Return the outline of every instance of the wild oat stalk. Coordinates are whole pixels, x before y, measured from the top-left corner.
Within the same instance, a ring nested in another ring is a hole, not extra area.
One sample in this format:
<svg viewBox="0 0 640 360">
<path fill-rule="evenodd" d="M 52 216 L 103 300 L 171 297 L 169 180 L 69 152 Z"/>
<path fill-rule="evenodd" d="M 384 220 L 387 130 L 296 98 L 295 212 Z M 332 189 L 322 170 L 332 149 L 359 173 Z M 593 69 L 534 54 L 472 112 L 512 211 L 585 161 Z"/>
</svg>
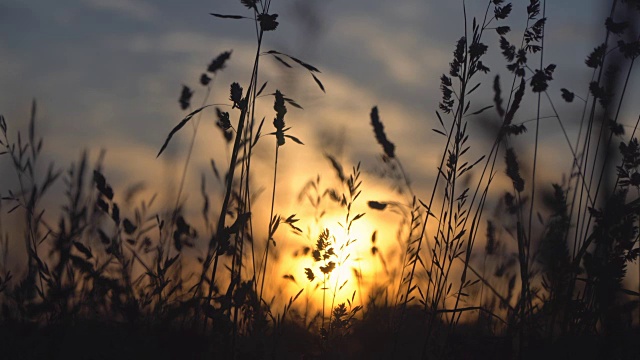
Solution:
<svg viewBox="0 0 640 360">
<path fill-rule="evenodd" d="M 274 109 L 276 112 L 276 116 L 274 119 L 273 124 L 276 130 L 274 134 L 276 139 L 275 146 L 274 173 L 272 195 L 271 199 L 270 220 L 267 241 L 263 258 L 263 267 L 261 271 L 261 281 L 259 293 L 259 297 L 262 298 L 265 280 L 267 273 L 267 267 L 269 255 L 270 244 L 275 241 L 273 237 L 277 228 L 278 223 L 274 217 L 274 210 L 276 191 L 277 178 L 278 158 L 279 148 L 285 144 L 285 126 L 284 117 L 287 112 L 283 94 L 277 89 L 275 93 Z"/>
</svg>

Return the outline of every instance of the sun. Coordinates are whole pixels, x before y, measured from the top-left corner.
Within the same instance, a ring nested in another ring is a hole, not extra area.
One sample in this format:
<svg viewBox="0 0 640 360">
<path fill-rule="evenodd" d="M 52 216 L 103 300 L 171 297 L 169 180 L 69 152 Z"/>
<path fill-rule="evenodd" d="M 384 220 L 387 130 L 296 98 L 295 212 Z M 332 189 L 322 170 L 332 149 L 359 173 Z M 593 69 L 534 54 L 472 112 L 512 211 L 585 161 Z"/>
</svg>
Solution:
<svg viewBox="0 0 640 360">
<path fill-rule="evenodd" d="M 290 245 L 295 244 L 296 251 L 285 261 L 281 261 L 276 265 L 281 276 L 278 277 L 284 293 L 295 293 L 303 289 L 296 306 L 302 306 L 304 311 L 325 311 L 342 303 L 350 303 L 354 306 L 366 304 L 383 283 L 390 286 L 386 264 L 380 261 L 381 253 L 389 254 L 396 245 L 388 234 L 396 234 L 395 218 L 368 212 L 363 216 L 352 222 L 351 228 L 345 228 L 346 214 L 342 211 L 325 213 L 319 220 L 306 228 L 303 237 L 292 237 L 288 239 Z M 326 230 L 326 240 L 330 244 L 315 257 L 313 253 L 317 248 L 317 241 Z M 332 261 L 331 270 L 325 275 L 321 269 L 326 269 Z M 377 233 L 377 243 L 372 242 L 374 233 Z M 352 212 L 349 219 L 353 219 L 358 212 Z M 325 258 L 326 253 L 331 247 L 331 254 Z M 371 250 L 375 246 L 377 251 Z"/>
<path fill-rule="evenodd" d="M 365 299 L 368 291 L 369 278 L 372 274 L 372 267 L 371 263 L 374 259 L 370 256 L 371 252 L 371 234 L 376 227 L 364 217 L 355 221 L 349 229 L 344 226 L 345 218 L 339 215 L 325 216 L 319 227 L 327 234 L 326 238 L 330 254 L 326 260 L 313 261 L 313 270 L 318 279 L 314 280 L 321 282 L 320 291 L 324 289 L 332 298 L 335 294 L 337 304 L 345 301 L 347 299 Z M 325 278 L 321 270 L 331 263 L 333 263 L 332 269 Z M 320 293 L 319 299 L 323 298 Z"/>
</svg>

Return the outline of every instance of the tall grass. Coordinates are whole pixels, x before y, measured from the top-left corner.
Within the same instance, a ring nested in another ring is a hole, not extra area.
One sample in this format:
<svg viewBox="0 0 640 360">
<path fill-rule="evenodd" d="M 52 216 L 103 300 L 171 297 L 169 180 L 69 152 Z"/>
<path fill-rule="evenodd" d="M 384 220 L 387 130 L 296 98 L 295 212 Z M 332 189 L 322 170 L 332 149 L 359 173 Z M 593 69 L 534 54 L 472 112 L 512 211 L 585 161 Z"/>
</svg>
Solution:
<svg viewBox="0 0 640 360">
<path fill-rule="evenodd" d="M 204 91 L 199 108 L 190 107 L 195 91 L 184 85 L 178 103 L 188 113 L 168 134 L 157 155 L 161 157 L 175 135 L 191 122 L 193 132 L 172 208 L 158 208 L 155 196 L 132 205 L 139 188 L 115 189 L 110 183 L 100 155 L 92 169 L 86 153 L 64 171 L 50 165 L 43 175 L 36 172 L 44 146 L 36 131 L 37 110 L 33 102 L 26 138 L 0 116 L 2 155 L 11 163 L 18 188 L 0 188 L 0 302 L 0 335 L 10 345 L 3 352 L 8 358 L 67 357 L 99 357 L 97 340 L 118 342 L 115 356 L 230 358 L 478 358 L 490 351 L 496 358 L 581 357 L 631 358 L 635 349 L 628 341 L 638 335 L 640 290 L 626 288 L 627 267 L 639 258 L 640 150 L 636 134 L 640 116 L 628 137 L 620 115 L 635 94 L 627 94 L 640 48 L 637 2 L 613 0 L 605 23 L 604 40 L 584 61 L 594 71 L 583 98 L 565 88 L 558 94 L 549 91 L 556 66 L 545 61 L 546 1 L 529 0 L 521 35 L 512 30 L 513 6 L 501 0 L 487 0 L 485 12 L 473 17 L 462 0 L 463 32 L 456 42 L 448 72 L 440 77 L 441 99 L 433 131 L 441 136 L 441 152 L 430 194 L 419 194 L 404 168 L 398 149 L 385 132 L 383 109 L 374 106 L 368 116 L 389 177 L 402 192 L 395 200 L 367 193 L 367 173 L 358 162 L 347 176 L 338 158 L 325 154 L 335 177 L 316 175 L 299 193 L 315 216 L 307 219 L 281 213 L 276 205 L 281 179 L 278 169 L 283 150 L 303 145 L 284 121 L 289 109 L 303 106 L 261 79 L 261 62 L 268 56 L 287 69 L 297 67 L 307 71 L 320 91 L 326 91 L 318 68 L 294 56 L 263 48 L 263 39 L 278 30 L 278 15 L 269 12 L 271 0 L 242 0 L 246 15 L 210 14 L 218 21 L 242 21 L 255 30 L 255 52 L 247 84 L 230 83 L 228 104 L 209 104 L 215 77 L 235 55 L 227 49 L 214 58 L 198 80 Z M 204 174 L 201 183 L 203 228 L 188 219 L 182 195 L 202 115 L 214 107 L 220 133 L 230 148 L 227 159 L 211 159 L 212 170 L 223 187 L 219 201 L 211 202 Z M 364 242 L 353 229 L 368 215 L 360 209 L 367 198 L 368 211 L 399 215 L 397 238 L 401 252 L 385 254 L 388 240 L 372 228 L 371 254 L 359 260 L 376 264 L 373 276 L 354 266 L 355 247 Z M 557 144 L 571 160 L 566 181 L 550 184 L 541 182 L 543 119 L 557 120 L 567 143 Z M 310 264 L 283 278 L 298 289 L 279 298 L 271 287 L 281 276 L 273 271 L 274 250 L 285 229 L 293 232 L 301 245 L 296 254 Z M 253 211 L 257 173 L 252 163 L 263 142 L 274 140 L 269 215 Z M 23 273 L 9 271 L 9 228 L 21 227 L 26 254 Z M 43 197 L 60 181 L 65 197 L 55 226 L 44 220 Z M 475 149 L 483 138 L 469 124 L 476 119 L 492 125 L 487 154 Z M 556 101 L 576 102 L 583 108 L 583 117 L 571 120 L 557 110 Z M 486 54 L 496 45 L 505 61 L 506 72 L 490 70 Z M 339 209 L 341 234 L 329 229 L 325 218 L 330 205 Z M 256 103 L 260 97 L 273 97 L 273 113 L 261 114 Z M 532 139 L 522 136 L 532 112 L 536 128 Z M 23 223 L 7 224 L 4 213 L 18 213 Z M 488 79 L 493 100 L 479 96 Z M 71 336 L 44 337 L 60 328 Z M 577 135 L 568 131 L 570 122 L 580 123 Z M 345 292 L 347 282 L 356 282 L 356 292 Z M 185 252 L 186 247 L 202 253 L 194 259 Z M 321 299 L 316 310 L 311 303 L 317 294 Z M 345 268 L 350 268 L 355 276 L 344 278 Z M 221 175 L 216 163 L 228 163 Z M 271 132 L 264 119 L 273 116 Z M 532 96 L 534 109 L 523 106 Z M 269 224 L 266 229 L 253 229 L 259 223 Z"/>
</svg>

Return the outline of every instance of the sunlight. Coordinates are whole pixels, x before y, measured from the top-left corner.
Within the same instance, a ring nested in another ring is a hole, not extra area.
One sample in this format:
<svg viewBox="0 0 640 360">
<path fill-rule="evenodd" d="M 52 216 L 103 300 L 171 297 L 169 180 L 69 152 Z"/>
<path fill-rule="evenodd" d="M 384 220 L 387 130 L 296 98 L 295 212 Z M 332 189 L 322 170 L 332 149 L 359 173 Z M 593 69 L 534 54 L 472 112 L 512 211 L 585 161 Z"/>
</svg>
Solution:
<svg viewBox="0 0 640 360">
<path fill-rule="evenodd" d="M 317 229 L 327 229 L 335 254 L 326 261 L 335 263 L 335 267 L 328 275 L 326 279 L 327 296 L 331 298 L 335 295 L 337 304 L 350 300 L 355 292 L 356 294 L 354 300 L 360 303 L 362 299 L 366 299 L 371 285 L 375 260 L 371 255 L 371 234 L 375 229 L 375 225 L 368 220 L 366 215 L 355 221 L 349 230 L 343 227 L 345 219 L 343 215 L 325 215 Z M 309 256 L 300 261 L 302 268 L 311 268 L 317 278 L 313 281 L 319 284 L 318 290 L 322 290 L 322 275 L 321 268 L 324 263 L 314 261 L 313 257 Z M 322 306 L 322 291 L 318 291 L 312 296 L 318 306 Z"/>
</svg>

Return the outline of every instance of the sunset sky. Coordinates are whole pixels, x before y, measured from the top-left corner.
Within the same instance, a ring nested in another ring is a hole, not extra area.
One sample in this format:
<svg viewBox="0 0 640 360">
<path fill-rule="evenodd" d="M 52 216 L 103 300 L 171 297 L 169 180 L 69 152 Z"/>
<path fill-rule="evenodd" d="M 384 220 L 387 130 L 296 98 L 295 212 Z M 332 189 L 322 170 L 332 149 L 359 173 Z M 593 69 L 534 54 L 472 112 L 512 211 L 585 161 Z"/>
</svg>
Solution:
<svg viewBox="0 0 640 360">
<path fill-rule="evenodd" d="M 216 100 L 225 101 L 230 81 L 247 82 L 255 44 L 253 26 L 249 21 L 214 19 L 209 12 L 249 15 L 248 11 L 236 0 L 193 0 L 180 2 L 161 0 L 89 0 L 33 1 L 5 0 L 0 4 L 1 58 L 0 84 L 4 90 L 0 108 L 12 127 L 24 126 L 32 98 L 37 98 L 41 115 L 40 129 L 48 140 L 48 149 L 56 158 L 75 159 L 82 148 L 97 149 L 104 147 L 115 157 L 120 145 L 134 146 L 140 161 L 150 162 L 163 140 L 170 128 L 184 116 L 177 103 L 181 83 L 196 89 L 195 104 L 205 91 L 196 82 L 214 55 L 233 48 L 232 60 L 216 81 Z M 275 32 L 267 34 L 265 50 L 274 49 L 299 57 L 319 68 L 328 93 L 324 96 L 305 72 L 299 69 L 287 71 L 271 58 L 264 57 L 264 80 L 271 79 L 269 89 L 288 91 L 307 111 L 290 111 L 289 124 L 312 146 L 322 144 L 317 132 L 345 133 L 345 154 L 352 163 L 359 161 L 370 162 L 373 154 L 378 153 L 373 136 L 365 136 L 370 108 L 378 104 L 391 141 L 413 144 L 426 143 L 425 139 L 433 139 L 434 114 L 439 98 L 439 75 L 447 70 L 455 42 L 462 34 L 461 1 L 294 1 L 273 1 L 272 12 L 279 14 L 280 28 Z M 572 87 L 568 79 L 583 79 L 575 86 L 578 94 L 590 76 L 582 62 L 590 50 L 601 41 L 604 15 L 598 1 L 550 1 L 547 10 L 549 19 L 547 31 L 556 35 L 547 39 L 547 62 L 559 65 L 550 91 L 559 95 L 559 87 Z M 524 2 L 516 2 L 512 17 L 506 21 L 516 35 L 523 26 Z M 468 1 L 468 14 L 482 16 L 483 1 Z M 486 61 L 495 73 L 507 76 L 502 59 L 493 57 L 493 63 Z M 415 179 L 422 177 L 423 163 L 415 163 L 409 171 Z M 400 156 L 412 157 L 415 146 L 397 146 Z M 490 32 L 485 41 L 493 48 L 497 48 L 497 36 Z M 485 90 L 490 93 L 490 76 Z M 181 151 L 177 143 L 170 150 Z M 486 105 L 479 100 L 477 108 Z"/>
<path fill-rule="evenodd" d="M 198 107 L 206 90 L 197 81 L 211 60 L 222 51 L 234 50 L 227 66 L 216 79 L 210 103 L 228 103 L 228 87 L 235 80 L 247 88 L 255 47 L 255 33 L 252 21 L 213 18 L 209 13 L 251 15 L 239 0 L 3 0 L 0 5 L 0 114 L 4 114 L 12 134 L 27 127 L 31 101 L 35 98 L 38 104 L 38 130 L 45 139 L 45 160 L 55 160 L 58 167 L 64 168 L 77 159 L 83 149 L 89 150 L 94 161 L 101 149 L 106 149 L 105 174 L 118 190 L 144 180 L 151 192 L 176 188 L 193 128 L 186 126 L 159 160 L 155 156 L 170 130 L 187 114 L 177 104 L 182 84 L 196 90 L 191 106 Z M 428 198 L 443 139 L 430 130 L 438 125 L 434 112 L 440 100 L 439 76 L 447 71 L 455 43 L 463 33 L 462 1 L 386 0 L 274 0 L 271 13 L 278 13 L 279 29 L 265 35 L 264 50 L 274 49 L 297 57 L 319 68 L 326 95 L 316 85 L 310 75 L 301 68 L 287 69 L 268 56 L 261 58 L 261 83 L 268 80 L 267 94 L 279 89 L 304 107 L 304 111 L 290 107 L 285 120 L 305 146 L 287 142 L 280 154 L 276 209 L 285 215 L 309 213 L 297 195 L 307 181 L 321 172 L 329 185 L 334 177 L 330 164 L 323 156 L 325 152 L 336 156 L 348 170 L 360 161 L 366 174 L 361 207 L 363 211 L 367 200 L 404 200 L 403 196 L 394 194 L 388 184 L 371 175 L 380 169 L 379 149 L 369 123 L 370 108 L 377 105 L 389 139 L 396 144 L 398 154 L 420 198 Z M 590 51 L 603 40 L 605 12 L 599 0 L 567 0 L 547 2 L 547 33 L 544 62 L 558 65 L 549 90 L 570 131 L 575 131 L 581 108 L 579 104 L 566 105 L 560 97 L 560 88 L 570 88 L 583 97 L 592 72 L 583 63 Z M 213 157 L 221 170 L 227 164 L 224 140 L 216 127 L 213 107 L 204 113 L 187 182 L 186 195 L 195 219 L 200 208 L 200 174 L 205 172 L 210 192 L 220 192 L 208 162 Z M 544 167 L 540 177 L 558 182 L 572 161 L 554 118 L 543 121 L 541 151 Z M 505 85 L 511 78 L 498 51 L 498 37 L 493 31 L 486 34 L 485 41 L 490 47 L 486 63 L 493 72 L 479 79 L 483 84 L 471 106 L 475 110 L 491 104 L 493 76 L 501 74 Z M 256 206 L 267 208 L 272 178 L 273 140 L 266 137 L 257 152 L 256 188 L 264 190 Z M 503 23 L 512 27 L 514 39 L 522 35 L 527 1 L 514 1 L 513 16 Z M 258 102 L 258 116 L 266 116 L 265 127 L 269 133 L 274 114 L 272 97 L 265 97 Z M 489 148 L 481 131 L 482 123 L 470 121 L 474 134 L 475 154 L 484 154 Z M 486 1 L 467 1 L 469 17 L 482 17 Z M 634 124 L 639 108 L 637 101 L 623 110 L 623 123 Z M 518 121 L 535 118 L 532 94 Z M 362 225 L 363 251 L 368 249 L 373 225 Z M 398 219 L 392 219 L 386 235 L 394 239 Z M 0 158 L 0 173 L 11 171 L 8 162 Z M 552 115 L 547 102 L 543 101 L 542 116 Z M 532 144 L 533 131 L 523 137 L 523 144 Z M 371 214 L 367 224 L 379 224 L 382 220 Z M 6 182 L 3 174 L 0 190 L 4 195 Z M 523 158 L 532 150 L 523 145 Z M 638 84 L 628 93 L 637 94 Z M 261 221 L 266 229 L 267 215 Z"/>
</svg>

